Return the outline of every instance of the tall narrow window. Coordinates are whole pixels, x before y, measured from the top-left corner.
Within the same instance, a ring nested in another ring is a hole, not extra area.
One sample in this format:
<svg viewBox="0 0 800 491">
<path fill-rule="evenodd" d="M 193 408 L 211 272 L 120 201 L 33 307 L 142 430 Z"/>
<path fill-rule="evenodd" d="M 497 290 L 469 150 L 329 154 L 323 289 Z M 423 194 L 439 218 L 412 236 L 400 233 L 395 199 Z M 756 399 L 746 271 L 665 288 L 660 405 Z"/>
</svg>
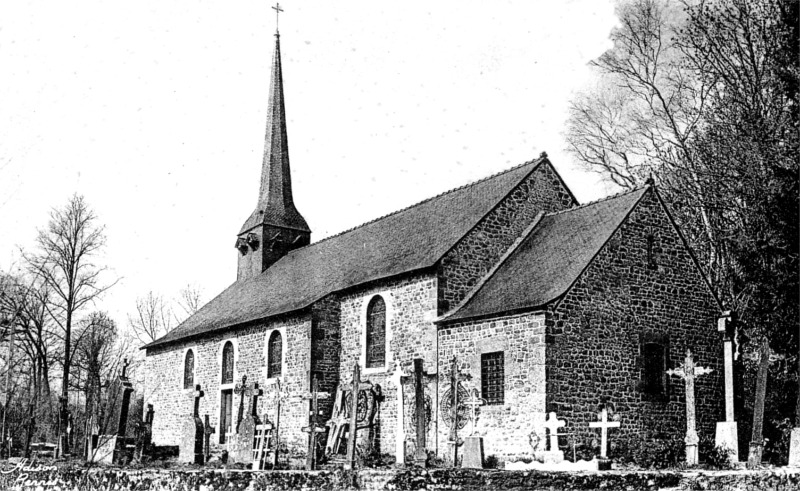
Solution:
<svg viewBox="0 0 800 491">
<path fill-rule="evenodd" d="M 233 383 L 234 375 L 234 351 L 232 342 L 228 341 L 223 347 L 222 358 L 222 384 Z"/>
<path fill-rule="evenodd" d="M 650 394 L 657 395 L 664 393 L 665 361 L 665 350 L 663 345 L 656 343 L 645 343 L 642 348 L 643 366 L 642 391 Z"/>
<path fill-rule="evenodd" d="M 190 389 L 194 387 L 194 363 L 195 363 L 193 350 L 189 349 L 186 353 L 185 357 L 184 370 L 184 389 Z"/>
<path fill-rule="evenodd" d="M 487 405 L 500 405 L 504 403 L 504 352 L 500 351 L 499 352 L 485 353 L 481 355 L 481 397 L 486 400 Z"/>
<path fill-rule="evenodd" d="M 282 369 L 282 337 L 279 331 L 273 331 L 268 340 L 268 356 L 267 377 L 270 378 L 280 376 Z"/>
<path fill-rule="evenodd" d="M 368 305 L 367 312 L 366 341 L 366 368 L 384 367 L 386 358 L 386 308 L 384 300 L 379 296 L 374 296 Z"/>
</svg>

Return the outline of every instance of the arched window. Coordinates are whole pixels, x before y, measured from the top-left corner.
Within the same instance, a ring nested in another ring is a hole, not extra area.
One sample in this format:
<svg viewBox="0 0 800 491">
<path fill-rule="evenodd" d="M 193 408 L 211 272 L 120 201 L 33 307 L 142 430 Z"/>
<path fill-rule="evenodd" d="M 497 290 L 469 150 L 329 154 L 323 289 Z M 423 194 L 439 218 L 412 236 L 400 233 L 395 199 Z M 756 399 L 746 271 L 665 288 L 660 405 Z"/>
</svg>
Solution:
<svg viewBox="0 0 800 491">
<path fill-rule="evenodd" d="M 270 378 L 280 376 L 282 369 L 282 337 L 279 331 L 273 331 L 268 340 L 268 356 L 267 377 Z"/>
<path fill-rule="evenodd" d="M 232 342 L 228 341 L 223 347 L 222 358 L 222 384 L 233 383 L 234 375 L 234 350 Z"/>
<path fill-rule="evenodd" d="M 386 340 L 386 306 L 384 300 L 379 296 L 374 296 L 368 305 L 367 312 L 366 341 L 366 368 L 373 368 L 385 366 L 386 356 L 385 348 Z"/>
<path fill-rule="evenodd" d="M 184 389 L 190 389 L 194 387 L 194 369 L 195 359 L 193 351 L 191 349 L 186 352 L 184 366 Z"/>
</svg>

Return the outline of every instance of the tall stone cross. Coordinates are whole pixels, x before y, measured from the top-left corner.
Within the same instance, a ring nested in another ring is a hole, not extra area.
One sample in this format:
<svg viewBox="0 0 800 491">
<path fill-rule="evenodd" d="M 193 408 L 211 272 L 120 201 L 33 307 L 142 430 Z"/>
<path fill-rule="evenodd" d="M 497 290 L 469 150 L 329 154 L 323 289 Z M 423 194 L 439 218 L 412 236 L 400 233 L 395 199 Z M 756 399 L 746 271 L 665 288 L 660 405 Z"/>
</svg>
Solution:
<svg viewBox="0 0 800 491">
<path fill-rule="evenodd" d="M 249 397 L 252 395 L 253 391 L 252 387 L 247 385 L 247 375 L 243 375 L 241 383 L 236 385 L 233 391 L 235 394 L 240 395 L 240 402 L 238 410 L 237 420 L 235 433 L 239 433 L 239 427 L 242 421 L 244 415 L 245 397 Z"/>
<path fill-rule="evenodd" d="M 368 382 L 361 382 L 361 376 L 360 367 L 357 362 L 354 365 L 351 394 L 350 416 L 350 420 L 348 424 L 347 451 L 347 457 L 344 466 L 345 470 L 352 470 L 355 466 L 355 451 L 357 439 L 357 424 L 358 402 L 360 391 L 372 388 L 372 384 Z"/>
<path fill-rule="evenodd" d="M 394 371 L 388 380 L 396 387 L 397 393 L 396 402 L 397 408 L 396 431 L 396 464 L 401 465 L 405 465 L 405 440 L 406 436 L 404 422 L 405 418 L 404 409 L 405 409 L 402 383 L 405 376 L 398 359 Z"/>
<path fill-rule="evenodd" d="M 251 402 L 251 408 L 250 415 L 254 420 L 258 420 L 257 412 L 258 400 L 260 396 L 263 396 L 263 390 L 259 386 L 258 382 L 255 382 L 251 390 L 252 397 Z"/>
<path fill-rule="evenodd" d="M 205 461 L 208 462 L 210 455 L 210 441 L 211 435 L 215 433 L 215 427 L 211 426 L 209 420 L 209 415 L 205 413 L 204 418 L 204 453 Z"/>
<path fill-rule="evenodd" d="M 470 435 L 468 436 L 473 436 L 475 433 L 475 424 L 477 419 L 478 411 L 479 407 L 486 404 L 488 402 L 484 399 L 479 397 L 478 391 L 477 389 L 473 389 L 470 394 L 471 398 L 463 403 L 470 408 L 471 412 L 470 429 Z"/>
<path fill-rule="evenodd" d="M 462 380 L 468 380 L 470 376 L 460 373 L 458 362 L 454 355 L 451 361 L 450 386 L 451 405 L 450 408 L 451 424 L 448 444 L 452 445 L 452 459 L 454 468 L 457 464 L 458 446 L 463 442 L 458 439 L 458 431 L 459 417 L 458 413 L 459 405 L 462 404 L 459 400 L 458 393 L 459 385 Z"/>
<path fill-rule="evenodd" d="M 275 417 L 275 421 L 273 429 L 273 439 L 274 445 L 272 459 L 272 468 L 277 469 L 279 449 L 280 423 L 281 412 L 282 404 L 288 400 L 290 396 L 286 387 L 282 388 L 281 380 L 276 378 L 274 398 L 276 407 Z"/>
<path fill-rule="evenodd" d="M 330 398 L 330 392 L 319 392 L 318 381 L 315 377 L 312 383 L 312 390 L 310 393 L 301 395 L 302 399 L 311 400 L 311 421 L 310 426 L 301 429 L 302 431 L 309 433 L 306 466 L 306 470 L 315 470 L 316 464 L 316 459 L 317 437 L 319 433 L 325 432 L 325 426 L 319 424 L 319 400 Z"/>
<path fill-rule="evenodd" d="M 123 361 L 121 374 L 118 377 L 122 387 L 122 400 L 118 423 L 117 435 L 122 437 L 126 436 L 128 415 L 130 402 L 131 393 L 133 392 L 133 385 L 127 376 L 127 369 L 129 365 L 129 361 L 126 357 Z"/>
<path fill-rule="evenodd" d="M 608 434 L 608 428 L 616 428 L 620 427 L 620 421 L 608 421 L 608 416 L 607 409 L 604 407 L 601 412 L 599 422 L 590 422 L 589 426 L 593 428 L 601 428 L 601 438 L 600 455 L 601 459 L 607 458 Z"/>
<path fill-rule="evenodd" d="M 415 463 L 420 466 L 425 467 L 427 460 L 427 448 L 426 440 L 427 432 L 425 404 L 424 382 L 423 377 L 429 374 L 423 370 L 423 361 L 420 357 L 413 360 L 414 372 L 415 406 L 415 413 L 416 423 L 415 434 L 416 440 Z"/>
<path fill-rule="evenodd" d="M 559 451 L 558 436 L 558 428 L 564 427 L 566 424 L 565 420 L 559 420 L 555 412 L 549 412 L 548 418 L 542 426 L 548 430 L 550 442 L 549 451 L 554 452 Z"/>
<path fill-rule="evenodd" d="M 687 349 L 685 360 L 683 365 L 675 369 L 668 370 L 667 374 L 671 376 L 677 376 L 681 378 L 685 381 L 685 395 L 687 427 L 685 440 L 686 446 L 686 460 L 688 466 L 697 465 L 698 461 L 697 447 L 699 439 L 696 429 L 695 402 L 695 379 L 700 376 L 707 374 L 713 371 L 712 369 L 696 366 L 694 363 L 691 351 Z"/>
</svg>

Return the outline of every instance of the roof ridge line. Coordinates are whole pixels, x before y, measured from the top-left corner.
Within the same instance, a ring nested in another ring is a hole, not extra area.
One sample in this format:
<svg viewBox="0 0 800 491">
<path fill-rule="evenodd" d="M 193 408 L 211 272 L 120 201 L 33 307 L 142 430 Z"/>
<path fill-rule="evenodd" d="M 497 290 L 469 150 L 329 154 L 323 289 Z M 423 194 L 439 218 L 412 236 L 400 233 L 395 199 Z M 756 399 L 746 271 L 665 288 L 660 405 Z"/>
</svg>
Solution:
<svg viewBox="0 0 800 491">
<path fill-rule="evenodd" d="M 432 200 L 451 193 L 457 191 L 470 187 L 531 164 L 536 163 L 537 165 L 546 159 L 546 157 L 539 157 L 485 177 L 448 190 L 435 195 L 413 204 L 386 214 L 324 238 L 318 241 L 296 249 L 292 250 L 287 256 L 292 254 L 296 251 L 301 250 L 340 236 L 358 229 L 383 219 L 419 206 Z"/>
<path fill-rule="evenodd" d="M 589 202 L 576 206 L 576 207 L 564 209 L 552 212 L 546 214 L 546 216 L 553 216 L 574 211 L 580 209 L 597 204 L 617 198 L 628 195 L 651 187 L 650 185 L 644 185 L 628 191 L 621 191 L 617 193 Z"/>
</svg>

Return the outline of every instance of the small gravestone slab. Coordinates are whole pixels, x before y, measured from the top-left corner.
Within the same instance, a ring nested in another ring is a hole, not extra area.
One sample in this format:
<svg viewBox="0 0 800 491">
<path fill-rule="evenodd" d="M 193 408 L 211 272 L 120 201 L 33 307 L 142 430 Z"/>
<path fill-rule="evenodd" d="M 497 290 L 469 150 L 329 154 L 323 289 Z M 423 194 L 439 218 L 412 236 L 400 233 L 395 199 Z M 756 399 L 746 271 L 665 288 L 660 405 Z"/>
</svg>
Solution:
<svg viewBox="0 0 800 491">
<path fill-rule="evenodd" d="M 203 445 L 204 427 L 203 422 L 199 415 L 199 408 L 200 400 L 204 395 L 200 385 L 197 385 L 193 394 L 193 415 L 185 417 L 181 425 L 181 437 L 179 449 L 179 460 L 182 462 L 188 462 L 200 465 L 204 463 Z"/>
<path fill-rule="evenodd" d="M 483 437 L 475 436 L 464 437 L 464 445 L 461 468 L 466 468 L 483 469 L 484 465 L 484 460 Z"/>
<path fill-rule="evenodd" d="M 794 428 L 791 432 L 790 448 L 789 459 L 788 465 L 794 467 L 800 467 L 800 428 Z"/>
<path fill-rule="evenodd" d="M 540 425 L 548 430 L 550 446 L 549 450 L 545 451 L 539 451 L 535 452 L 535 458 L 541 462 L 551 464 L 557 464 L 563 461 L 564 459 L 563 451 L 559 451 L 558 440 L 558 428 L 565 427 L 566 421 L 557 419 L 556 412 L 550 412 L 547 421 Z"/>
</svg>

